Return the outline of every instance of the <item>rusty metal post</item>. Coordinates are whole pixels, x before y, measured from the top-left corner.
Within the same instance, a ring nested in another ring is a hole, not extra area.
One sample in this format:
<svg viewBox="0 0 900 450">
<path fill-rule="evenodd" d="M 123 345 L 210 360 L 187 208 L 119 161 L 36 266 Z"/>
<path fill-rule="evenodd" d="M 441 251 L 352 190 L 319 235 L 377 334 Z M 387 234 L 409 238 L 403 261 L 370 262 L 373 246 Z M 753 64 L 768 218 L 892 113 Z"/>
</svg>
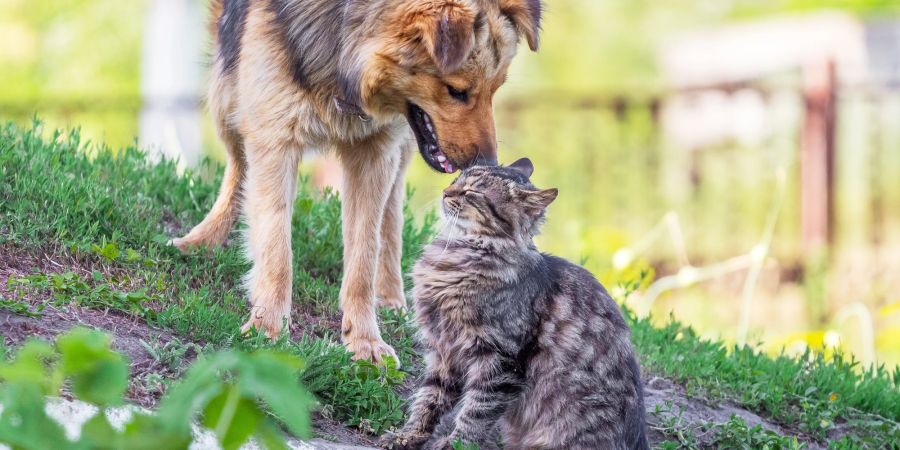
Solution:
<svg viewBox="0 0 900 450">
<path fill-rule="evenodd" d="M 805 115 L 800 143 L 801 199 L 801 220 L 803 248 L 808 257 L 814 257 L 820 254 L 832 241 L 834 233 L 834 174 L 835 152 L 836 102 L 837 84 L 835 64 L 830 58 L 811 62 L 804 66 L 802 74 Z"/>
</svg>

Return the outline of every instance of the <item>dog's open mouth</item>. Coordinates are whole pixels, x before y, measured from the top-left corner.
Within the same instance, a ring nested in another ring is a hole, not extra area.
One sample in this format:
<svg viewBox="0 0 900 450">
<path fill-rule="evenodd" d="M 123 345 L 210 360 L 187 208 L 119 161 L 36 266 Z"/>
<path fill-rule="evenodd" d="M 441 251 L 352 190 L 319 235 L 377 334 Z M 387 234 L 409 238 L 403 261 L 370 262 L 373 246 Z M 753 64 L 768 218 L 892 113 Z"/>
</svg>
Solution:
<svg viewBox="0 0 900 450">
<path fill-rule="evenodd" d="M 447 173 L 452 173 L 456 171 L 457 167 L 447 156 L 440 147 L 438 138 L 432 120 L 424 110 L 416 105 L 409 103 L 408 106 L 407 118 L 415 135 L 421 155 L 431 167 L 440 172 Z"/>
</svg>

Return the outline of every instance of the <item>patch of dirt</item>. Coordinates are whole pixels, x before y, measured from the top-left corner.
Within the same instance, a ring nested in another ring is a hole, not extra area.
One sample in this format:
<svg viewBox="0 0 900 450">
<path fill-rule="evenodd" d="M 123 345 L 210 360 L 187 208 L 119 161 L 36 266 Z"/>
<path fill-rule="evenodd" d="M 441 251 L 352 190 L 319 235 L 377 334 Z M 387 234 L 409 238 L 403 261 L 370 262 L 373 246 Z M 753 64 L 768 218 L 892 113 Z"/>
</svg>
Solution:
<svg viewBox="0 0 900 450">
<path fill-rule="evenodd" d="M 693 432 L 698 444 L 711 447 L 713 437 L 710 432 L 704 433 L 700 426 L 709 423 L 726 423 L 733 414 L 743 419 L 749 428 L 759 425 L 764 429 L 772 431 L 784 436 L 795 436 L 810 449 L 825 449 L 808 437 L 769 421 L 752 412 L 726 402 L 714 405 L 709 404 L 702 399 L 688 397 L 682 387 L 665 378 L 653 377 L 645 382 L 644 392 L 648 438 L 653 446 L 669 439 L 660 430 L 673 423 L 679 430 L 687 430 Z"/>
<path fill-rule="evenodd" d="M 349 445 L 365 447 L 370 446 L 374 446 L 377 437 L 366 434 L 354 429 L 349 428 L 337 421 L 324 417 L 319 414 L 314 414 L 313 421 L 313 428 L 315 436 L 325 441 Z"/>
<path fill-rule="evenodd" d="M 302 305 L 295 302 L 292 306 L 291 315 L 290 335 L 293 340 L 299 340 L 305 335 L 321 338 L 328 336 L 339 338 L 341 329 L 341 315 L 339 312 L 322 314 L 317 314 L 310 305 Z"/>
<path fill-rule="evenodd" d="M 0 310 L 0 328 L 6 345 L 10 347 L 18 346 L 33 337 L 51 341 L 57 336 L 76 326 L 82 326 L 103 330 L 111 334 L 113 338 L 112 345 L 115 350 L 127 356 L 130 360 L 131 380 L 127 396 L 130 401 L 143 407 L 151 407 L 158 401 L 162 394 L 161 386 L 147 382 L 149 375 L 157 375 L 166 378 L 176 375 L 172 369 L 156 360 L 144 344 L 165 344 L 176 338 L 170 333 L 150 327 L 135 319 L 112 313 L 71 306 L 61 309 L 49 306 L 44 309 L 41 317 L 26 317 L 15 315 L 7 311 Z M 182 362 L 184 368 L 197 356 L 192 351 Z"/>
</svg>

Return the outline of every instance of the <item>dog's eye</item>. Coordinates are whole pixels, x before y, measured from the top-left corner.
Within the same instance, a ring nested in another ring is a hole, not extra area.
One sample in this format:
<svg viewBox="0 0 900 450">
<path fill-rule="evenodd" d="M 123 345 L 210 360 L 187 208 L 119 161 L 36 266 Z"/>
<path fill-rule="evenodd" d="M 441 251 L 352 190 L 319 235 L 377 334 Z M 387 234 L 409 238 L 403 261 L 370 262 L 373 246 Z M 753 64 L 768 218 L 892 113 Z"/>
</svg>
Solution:
<svg viewBox="0 0 900 450">
<path fill-rule="evenodd" d="M 460 90 L 450 85 L 447 85 L 448 92 L 450 96 L 459 101 L 465 103 L 468 101 L 468 91 L 464 90 Z"/>
</svg>

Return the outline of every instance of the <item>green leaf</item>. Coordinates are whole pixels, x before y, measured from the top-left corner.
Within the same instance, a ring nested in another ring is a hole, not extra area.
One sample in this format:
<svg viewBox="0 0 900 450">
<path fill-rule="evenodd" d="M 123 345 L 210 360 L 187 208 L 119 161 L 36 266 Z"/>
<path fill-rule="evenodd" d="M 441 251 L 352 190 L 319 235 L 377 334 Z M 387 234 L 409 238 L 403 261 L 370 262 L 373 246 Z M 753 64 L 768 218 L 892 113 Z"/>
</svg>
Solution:
<svg viewBox="0 0 900 450">
<path fill-rule="evenodd" d="M 301 364 L 299 359 L 264 351 L 250 355 L 242 360 L 241 375 L 238 380 L 238 385 L 245 396 L 257 396 L 267 404 L 271 410 L 285 425 L 292 434 L 299 438 L 306 438 L 310 436 L 310 411 L 315 404 L 314 399 L 298 382 L 298 371 Z"/>
<path fill-rule="evenodd" d="M 57 345 L 61 354 L 61 368 L 64 373 L 72 378 L 72 391 L 81 399 L 102 406 L 121 404 L 124 392 L 127 388 L 129 371 L 128 364 L 124 357 L 110 349 L 111 338 L 108 334 L 79 327 L 71 330 L 58 338 Z"/>
<path fill-rule="evenodd" d="M 268 419 L 264 419 L 259 424 L 256 437 L 261 445 L 268 450 L 287 450 L 289 447 L 285 444 L 284 437 L 278 427 Z"/>
<path fill-rule="evenodd" d="M 122 358 L 110 349 L 111 337 L 107 334 L 82 327 L 76 327 L 57 338 L 57 345 L 62 357 L 62 368 L 65 374 L 75 374 L 89 370 L 99 361 L 112 361 Z"/>
<path fill-rule="evenodd" d="M 192 365 L 182 380 L 170 389 L 165 397 L 160 401 L 159 416 L 169 427 L 182 430 L 189 430 L 189 424 L 198 413 L 205 408 L 207 404 L 223 390 L 223 384 L 220 377 L 220 371 L 230 371 L 238 365 L 240 359 L 235 352 L 221 352 L 200 359 Z"/>
<path fill-rule="evenodd" d="M 118 447 L 119 433 L 113 428 L 109 422 L 105 412 L 101 410 L 83 425 L 81 431 L 81 441 L 89 447 L 93 449 L 113 449 Z"/>
<path fill-rule="evenodd" d="M 97 244 L 92 245 L 92 250 L 97 254 L 101 256 L 109 261 L 114 261 L 119 257 L 121 253 L 116 242 L 110 242 L 106 244 L 101 248 Z"/>
<path fill-rule="evenodd" d="M 122 404 L 123 395 L 128 386 L 129 369 L 127 363 L 120 361 L 99 361 L 93 369 L 72 376 L 72 391 L 82 400 L 101 406 L 118 405 Z"/>
<path fill-rule="evenodd" d="M 51 370 L 50 364 L 57 356 L 50 345 L 42 341 L 30 340 L 19 349 L 11 362 L 0 364 L 0 380 L 10 383 L 35 383 L 39 385 L 45 395 L 56 394 L 62 383 L 62 374 Z"/>
<path fill-rule="evenodd" d="M 182 429 L 174 429 L 168 426 L 156 416 L 152 416 L 145 414 L 135 413 L 131 421 L 127 423 L 120 442 L 122 449 L 135 450 L 152 450 L 169 449 L 176 450 L 187 449 L 193 440 L 189 424 Z"/>
<path fill-rule="evenodd" d="M 3 406 L 3 410 L 0 416 L 0 443 L 8 444 L 17 449 L 44 449 L 79 448 L 72 445 L 65 436 L 63 428 L 45 413 L 45 394 L 40 387 L 40 378 L 35 378 L 32 383 L 20 382 L 4 385 L 0 391 L 0 402 Z"/>
<path fill-rule="evenodd" d="M 140 253 L 133 249 L 130 248 L 126 250 L 126 252 L 125 260 L 130 263 L 133 262 L 139 261 L 143 258 L 142 257 Z"/>
<path fill-rule="evenodd" d="M 239 389 L 232 385 L 209 402 L 204 410 L 203 425 L 214 431 L 224 450 L 237 449 L 249 439 L 256 431 L 258 423 L 262 417 L 262 413 L 256 403 L 250 399 L 242 397 Z"/>
</svg>

